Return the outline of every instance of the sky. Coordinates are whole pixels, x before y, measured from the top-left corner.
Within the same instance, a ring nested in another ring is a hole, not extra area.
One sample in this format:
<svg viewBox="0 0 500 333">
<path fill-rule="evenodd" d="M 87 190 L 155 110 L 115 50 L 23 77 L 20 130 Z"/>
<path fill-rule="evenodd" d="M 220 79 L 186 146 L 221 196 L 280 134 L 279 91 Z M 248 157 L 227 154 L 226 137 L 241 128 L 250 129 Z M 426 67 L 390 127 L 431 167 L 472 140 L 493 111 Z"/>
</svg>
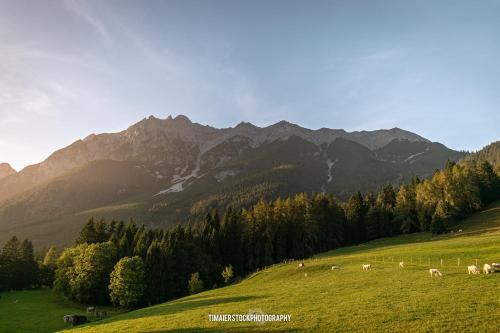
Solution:
<svg viewBox="0 0 500 333">
<path fill-rule="evenodd" d="M 399 127 L 459 150 L 476 150 L 500 137 L 500 19 L 500 1 L 448 1 L 432 0 L 334 1 L 252 0 L 152 1 L 0 0 L 0 162 L 8 162 L 17 170 L 47 158 L 52 152 L 92 133 L 119 131 L 150 115 L 162 118 L 183 113 L 193 121 L 218 127 L 228 127 L 246 121 L 262 126 L 285 120 L 313 129 L 324 127 L 345 129 L 349 131 Z"/>
</svg>

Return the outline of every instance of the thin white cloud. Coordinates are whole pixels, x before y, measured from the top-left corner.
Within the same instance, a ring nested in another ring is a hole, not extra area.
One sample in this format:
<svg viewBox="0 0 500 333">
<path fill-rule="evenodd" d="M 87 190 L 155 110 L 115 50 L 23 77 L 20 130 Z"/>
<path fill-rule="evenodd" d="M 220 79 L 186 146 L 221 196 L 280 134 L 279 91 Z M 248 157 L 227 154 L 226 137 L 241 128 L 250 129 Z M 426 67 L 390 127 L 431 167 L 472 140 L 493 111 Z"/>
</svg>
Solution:
<svg viewBox="0 0 500 333">
<path fill-rule="evenodd" d="M 89 2 L 84 1 L 70 0 L 65 0 L 64 3 L 67 7 L 70 10 L 83 20 L 89 24 L 104 40 L 108 42 L 112 40 L 111 36 L 104 24 L 100 21 L 98 17 L 91 12 L 91 10 L 85 5 Z"/>
</svg>

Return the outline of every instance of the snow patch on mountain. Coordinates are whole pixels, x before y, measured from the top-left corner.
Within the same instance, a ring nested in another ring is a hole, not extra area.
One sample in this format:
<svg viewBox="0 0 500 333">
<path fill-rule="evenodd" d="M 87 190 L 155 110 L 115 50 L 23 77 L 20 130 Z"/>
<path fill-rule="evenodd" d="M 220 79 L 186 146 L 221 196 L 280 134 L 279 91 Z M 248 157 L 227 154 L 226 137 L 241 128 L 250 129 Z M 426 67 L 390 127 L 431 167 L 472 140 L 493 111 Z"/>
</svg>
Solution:
<svg viewBox="0 0 500 333">
<path fill-rule="evenodd" d="M 428 147 L 422 152 L 421 152 L 411 155 L 404 160 L 405 163 L 408 162 L 411 164 L 415 162 L 415 158 L 424 154 L 428 151 L 429 151 L 429 147 Z"/>
<path fill-rule="evenodd" d="M 186 182 L 192 178 L 201 178 L 198 174 L 200 170 L 201 162 L 201 154 L 199 154 L 197 158 L 195 166 L 191 173 L 185 176 L 182 176 L 177 174 L 173 176 L 172 181 L 174 184 L 168 188 L 159 192 L 153 196 L 155 196 L 160 195 L 168 193 L 179 192 L 183 191 L 185 189 L 184 184 Z M 182 170 L 181 174 L 186 170 L 187 170 L 188 165 Z"/>
<path fill-rule="evenodd" d="M 332 169 L 334 165 L 338 162 L 338 159 L 336 159 L 333 161 L 329 159 L 327 159 L 328 172 L 327 174 L 328 178 L 327 182 L 329 183 L 333 180 Z"/>
</svg>

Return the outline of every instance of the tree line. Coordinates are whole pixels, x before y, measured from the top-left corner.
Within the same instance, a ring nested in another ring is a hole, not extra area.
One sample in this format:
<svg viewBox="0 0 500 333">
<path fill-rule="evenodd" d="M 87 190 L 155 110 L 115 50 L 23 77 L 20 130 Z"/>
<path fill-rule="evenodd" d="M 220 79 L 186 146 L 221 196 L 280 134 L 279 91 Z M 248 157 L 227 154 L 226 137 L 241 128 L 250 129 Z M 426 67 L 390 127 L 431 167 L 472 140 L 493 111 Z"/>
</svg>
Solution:
<svg viewBox="0 0 500 333">
<path fill-rule="evenodd" d="M 75 245 L 64 250 L 55 263 L 54 289 L 69 298 L 85 304 L 114 304 L 130 308 L 154 304 L 229 283 L 261 268 L 290 259 L 302 259 L 318 253 L 379 238 L 422 231 L 430 231 L 436 234 L 446 232 L 454 227 L 457 221 L 500 198 L 500 178 L 487 161 L 471 160 L 460 164 L 450 162 L 441 170 L 437 170 L 431 179 L 421 180 L 415 177 L 412 181 L 397 188 L 387 184 L 375 193 L 355 193 L 345 202 L 340 202 L 332 194 L 318 193 L 310 195 L 303 193 L 284 199 L 262 200 L 247 209 L 225 209 L 222 217 L 215 210 L 197 223 L 180 226 L 167 230 L 146 228 L 138 225 L 132 220 L 127 223 L 90 219 L 81 230 Z"/>
<path fill-rule="evenodd" d="M 15 235 L 7 241 L 0 253 L 0 291 L 28 289 L 35 287 L 51 287 L 53 282 L 54 273 L 56 268 L 57 254 L 55 247 L 51 247 L 46 254 L 43 260 L 36 260 L 34 253 L 34 248 L 32 242 L 26 239 L 21 242 Z"/>
</svg>

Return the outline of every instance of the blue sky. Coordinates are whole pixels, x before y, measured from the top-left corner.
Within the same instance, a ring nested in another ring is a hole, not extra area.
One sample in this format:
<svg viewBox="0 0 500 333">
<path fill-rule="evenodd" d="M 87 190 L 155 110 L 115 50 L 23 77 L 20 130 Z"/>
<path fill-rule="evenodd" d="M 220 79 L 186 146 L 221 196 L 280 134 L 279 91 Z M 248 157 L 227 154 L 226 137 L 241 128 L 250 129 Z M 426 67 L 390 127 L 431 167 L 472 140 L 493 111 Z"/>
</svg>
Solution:
<svg viewBox="0 0 500 333">
<path fill-rule="evenodd" d="M 48 1 L 0 0 L 0 161 L 8 162 L 18 169 L 45 159 L 51 152 L 91 133 L 118 131 L 149 115 L 165 118 L 169 115 L 185 114 L 194 121 L 219 127 L 233 126 L 242 120 L 265 126 L 283 119 L 311 128 L 327 127 L 354 130 L 402 127 L 455 149 L 475 150 L 499 138 L 500 110 L 500 19 L 500 1 L 223 1 Z"/>
</svg>

